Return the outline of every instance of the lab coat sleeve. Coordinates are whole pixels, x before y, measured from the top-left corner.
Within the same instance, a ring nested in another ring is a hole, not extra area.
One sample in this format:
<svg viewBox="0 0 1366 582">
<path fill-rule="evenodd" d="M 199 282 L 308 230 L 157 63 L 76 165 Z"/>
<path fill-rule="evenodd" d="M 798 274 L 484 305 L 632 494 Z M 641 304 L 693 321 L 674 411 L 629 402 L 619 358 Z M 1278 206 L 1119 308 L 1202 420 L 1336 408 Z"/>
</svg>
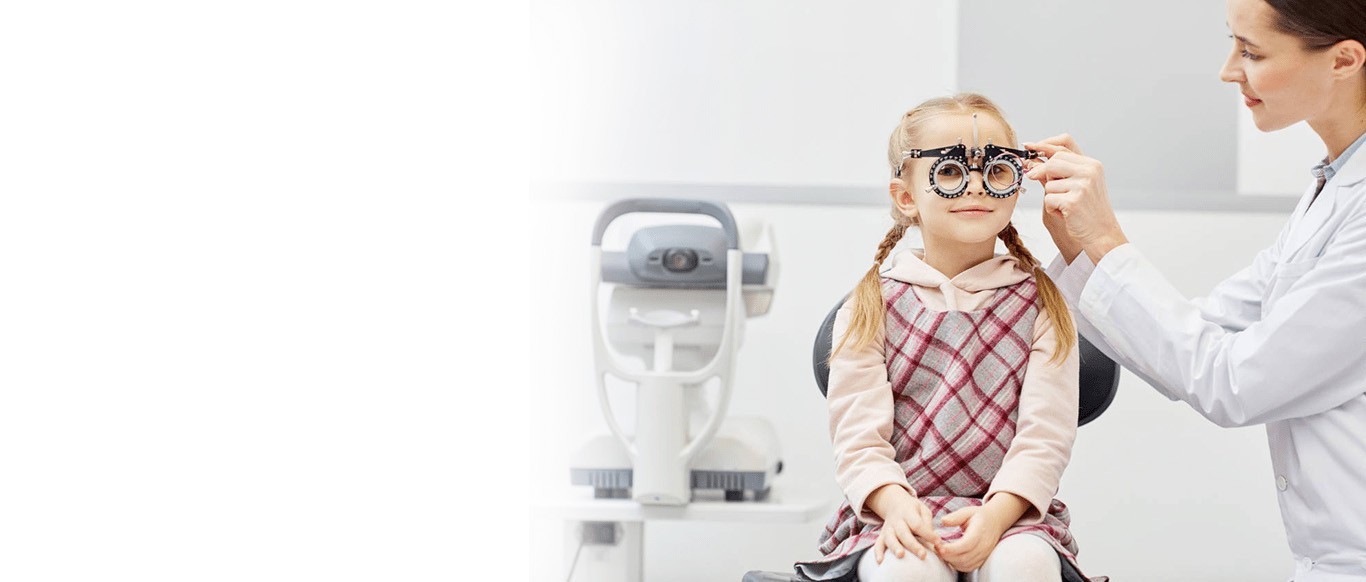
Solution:
<svg viewBox="0 0 1366 582">
<path fill-rule="evenodd" d="M 1041 522 L 1058 490 L 1063 473 L 1069 461 L 1077 430 L 1079 398 L 1079 360 L 1077 348 L 1073 347 L 1061 362 L 1051 362 L 1057 352 L 1058 329 L 1045 311 L 1041 310 L 1035 324 L 1035 332 L 1019 399 L 1016 432 L 1007 451 L 1001 468 L 993 479 L 984 500 L 988 501 L 999 492 L 1010 492 L 1026 500 L 1030 506 L 1017 524 L 1029 525 Z"/>
<path fill-rule="evenodd" d="M 1069 265 L 1059 255 L 1045 272 L 1054 280 L 1070 309 L 1078 334 L 1113 361 L 1129 370 L 1170 400 L 1179 400 L 1178 396 L 1141 371 L 1135 362 L 1130 361 L 1107 342 L 1105 338 L 1078 308 L 1082 292 L 1095 266 L 1083 252 Z"/>
<path fill-rule="evenodd" d="M 831 361 L 827 397 L 829 412 L 829 426 L 836 462 L 836 478 L 859 519 L 868 524 L 882 524 L 881 518 L 865 505 L 869 495 L 884 485 L 892 484 L 904 487 L 912 496 L 917 494 L 911 487 L 890 443 L 893 426 L 893 397 L 885 360 L 884 333 L 881 325 L 873 341 L 862 350 L 854 350 L 852 342 Z M 847 332 L 852 315 L 852 303 L 846 302 L 837 312 L 832 331 L 835 347 Z"/>
<path fill-rule="evenodd" d="M 1362 357 L 1362 339 L 1366 323 L 1366 216 L 1357 208 L 1313 267 L 1296 280 L 1283 282 L 1290 286 L 1265 316 L 1252 321 L 1253 308 L 1261 312 L 1259 269 L 1269 269 L 1269 254 L 1222 286 L 1203 307 L 1185 299 L 1130 243 L 1107 253 L 1091 276 L 1080 298 L 1079 309 L 1128 364 L 1220 426 L 1243 426 L 1311 415 L 1335 408 L 1366 391 L 1366 358 Z"/>
</svg>

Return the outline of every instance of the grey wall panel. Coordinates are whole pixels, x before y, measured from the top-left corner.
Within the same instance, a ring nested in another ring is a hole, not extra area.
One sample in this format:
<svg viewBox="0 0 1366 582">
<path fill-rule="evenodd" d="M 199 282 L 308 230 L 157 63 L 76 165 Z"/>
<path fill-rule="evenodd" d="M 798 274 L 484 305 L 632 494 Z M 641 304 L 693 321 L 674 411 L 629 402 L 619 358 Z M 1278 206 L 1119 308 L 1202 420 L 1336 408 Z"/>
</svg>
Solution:
<svg viewBox="0 0 1366 582">
<path fill-rule="evenodd" d="M 1046 0 L 1010 3 L 984 0 L 961 0 L 958 81 L 961 90 L 979 92 L 998 102 L 1024 142 L 1066 132 L 1075 136 L 1085 153 L 1103 161 L 1115 207 L 1226 210 L 1261 208 L 1293 208 L 1294 200 L 1254 201 L 1236 194 L 1238 88 L 1218 80 L 1218 72 L 1229 50 L 1224 3 L 1159 0 L 1138 3 L 1085 0 Z"/>
</svg>

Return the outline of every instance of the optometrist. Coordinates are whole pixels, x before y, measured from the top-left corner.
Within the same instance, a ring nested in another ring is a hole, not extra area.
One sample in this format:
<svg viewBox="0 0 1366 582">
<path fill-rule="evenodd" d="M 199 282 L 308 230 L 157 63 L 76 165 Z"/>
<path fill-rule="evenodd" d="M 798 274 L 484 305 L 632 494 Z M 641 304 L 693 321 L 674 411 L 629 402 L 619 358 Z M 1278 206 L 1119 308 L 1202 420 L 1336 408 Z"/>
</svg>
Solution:
<svg viewBox="0 0 1366 582">
<path fill-rule="evenodd" d="M 1366 0 L 1227 0 L 1227 19 L 1233 46 L 1219 77 L 1239 86 L 1259 130 L 1274 131 L 1304 120 L 1320 136 L 1328 152 L 1322 163 L 1312 168 L 1313 180 L 1278 238 L 1246 267 L 1199 300 L 1188 300 L 1127 240 L 1110 206 L 1101 162 L 1083 155 L 1071 136 L 1062 135 L 1024 146 L 1047 156 L 1047 161 L 1033 164 L 1027 176 L 1044 184 L 1044 221 L 1061 253 L 1049 270 L 1075 312 L 1079 330 L 1090 342 L 1173 400 L 1181 400 L 1219 426 L 1266 425 L 1279 503 L 1298 582 L 1366 581 L 1366 152 L 1361 151 L 1366 125 Z"/>
</svg>

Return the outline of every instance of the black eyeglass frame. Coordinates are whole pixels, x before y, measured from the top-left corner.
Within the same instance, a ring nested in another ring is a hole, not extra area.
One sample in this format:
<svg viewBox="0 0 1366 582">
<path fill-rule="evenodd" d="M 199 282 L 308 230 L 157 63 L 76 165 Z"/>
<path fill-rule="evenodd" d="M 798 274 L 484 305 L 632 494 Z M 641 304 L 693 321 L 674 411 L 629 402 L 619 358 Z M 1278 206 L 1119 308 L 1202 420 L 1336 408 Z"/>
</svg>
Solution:
<svg viewBox="0 0 1366 582">
<path fill-rule="evenodd" d="M 1039 153 L 1035 151 L 1003 147 L 988 143 L 984 148 L 972 148 L 971 153 L 965 144 L 960 143 L 956 145 L 930 149 L 915 149 L 904 151 L 901 163 L 894 173 L 894 177 L 901 178 L 901 168 L 907 159 L 930 158 L 938 158 L 929 170 L 930 190 L 934 190 L 941 197 L 952 199 L 962 195 L 971 181 L 967 178 L 972 170 L 983 174 L 983 182 L 989 196 L 996 198 L 1007 198 L 1020 191 L 1023 180 L 1023 160 L 1035 159 L 1039 158 Z M 995 188 L 987 178 L 989 170 L 1000 163 L 1011 166 L 1015 179 L 1008 188 Z M 953 189 L 943 189 L 936 178 L 939 170 L 946 165 L 957 166 L 964 178 L 960 185 Z M 970 160 L 985 160 L 983 164 L 973 165 Z"/>
</svg>

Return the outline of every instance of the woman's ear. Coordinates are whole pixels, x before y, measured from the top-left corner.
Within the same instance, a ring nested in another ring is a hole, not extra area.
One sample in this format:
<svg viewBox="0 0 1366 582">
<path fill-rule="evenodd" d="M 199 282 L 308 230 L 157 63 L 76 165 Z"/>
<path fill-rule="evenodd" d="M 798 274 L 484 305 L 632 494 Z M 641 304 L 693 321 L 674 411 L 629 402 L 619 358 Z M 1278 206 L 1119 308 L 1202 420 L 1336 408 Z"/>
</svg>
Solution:
<svg viewBox="0 0 1366 582">
<path fill-rule="evenodd" d="M 918 211 L 914 199 L 905 181 L 899 178 L 894 178 L 889 184 L 889 192 L 893 205 L 902 214 L 910 219 L 916 219 Z"/>
<path fill-rule="evenodd" d="M 1366 49 L 1361 42 L 1351 39 L 1338 42 L 1333 48 L 1334 58 L 1333 76 L 1340 80 L 1359 75 L 1366 64 Z"/>
</svg>

